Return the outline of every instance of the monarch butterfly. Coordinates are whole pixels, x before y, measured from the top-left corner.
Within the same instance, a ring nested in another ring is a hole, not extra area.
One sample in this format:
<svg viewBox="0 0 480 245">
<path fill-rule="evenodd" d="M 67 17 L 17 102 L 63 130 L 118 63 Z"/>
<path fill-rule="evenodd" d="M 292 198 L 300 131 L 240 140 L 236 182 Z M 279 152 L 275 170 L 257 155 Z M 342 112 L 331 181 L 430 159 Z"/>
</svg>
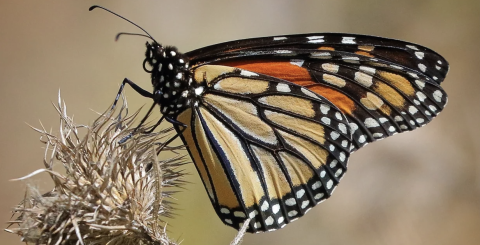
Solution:
<svg viewBox="0 0 480 245">
<path fill-rule="evenodd" d="M 154 90 L 153 94 L 142 89 L 126 78 L 121 85 L 129 84 L 139 93 L 154 100 L 152 107 L 159 105 L 164 118 L 173 124 L 185 145 L 199 173 L 216 213 L 225 224 L 237 229 L 250 217 L 247 232 L 260 232 L 276 230 L 302 216 L 317 204 L 330 197 L 346 171 L 349 155 L 369 143 L 402 132 L 413 130 L 430 122 L 447 104 L 447 95 L 440 85 L 449 70 L 447 61 L 434 51 L 416 44 L 379 37 L 352 34 L 320 33 L 252 38 L 213 45 L 182 54 L 174 47 L 161 45 L 146 31 L 132 22 L 106 9 L 136 26 L 147 34 L 120 33 L 144 36 L 153 40 L 147 43 L 146 57 L 143 64 L 146 71 L 150 73 Z"/>
</svg>

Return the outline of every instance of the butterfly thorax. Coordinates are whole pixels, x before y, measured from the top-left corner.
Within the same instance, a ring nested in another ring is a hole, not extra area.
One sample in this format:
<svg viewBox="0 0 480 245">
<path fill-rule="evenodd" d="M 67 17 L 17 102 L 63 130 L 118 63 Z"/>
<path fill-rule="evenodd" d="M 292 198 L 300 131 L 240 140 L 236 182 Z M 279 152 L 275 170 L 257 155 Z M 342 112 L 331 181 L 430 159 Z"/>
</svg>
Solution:
<svg viewBox="0 0 480 245">
<path fill-rule="evenodd" d="M 152 84 L 154 88 L 154 101 L 160 105 L 162 114 L 174 117 L 187 108 L 191 102 L 189 89 L 192 79 L 191 73 L 188 68 L 188 58 L 183 54 L 177 51 L 177 47 L 168 46 L 164 47 L 155 42 L 147 43 L 146 57 L 144 61 L 144 69 L 151 74 Z M 147 69 L 146 63 L 151 67 Z"/>
</svg>

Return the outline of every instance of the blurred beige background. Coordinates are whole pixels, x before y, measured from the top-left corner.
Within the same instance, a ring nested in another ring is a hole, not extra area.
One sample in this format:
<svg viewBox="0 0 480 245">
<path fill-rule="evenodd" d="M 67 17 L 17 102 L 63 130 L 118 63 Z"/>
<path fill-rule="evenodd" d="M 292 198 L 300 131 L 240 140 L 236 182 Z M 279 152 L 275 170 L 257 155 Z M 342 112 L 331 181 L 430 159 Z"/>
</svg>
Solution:
<svg viewBox="0 0 480 245">
<path fill-rule="evenodd" d="M 368 146 L 351 157 L 349 171 L 332 198 L 312 210 L 306 216 L 278 231 L 262 234 L 247 235 L 243 244 L 367 244 L 371 245 L 422 244 L 480 244 L 480 122 L 480 0 L 453 1 L 449 0 L 407 1 L 339 0 L 296 1 L 273 0 L 251 1 L 162 1 L 40 1 L 36 0 L 14 1 L 1 0 L 0 5 L 0 157 L 0 221 L 5 222 L 10 218 L 10 210 L 22 199 L 26 183 L 7 181 L 34 171 L 42 166 L 43 150 L 38 140 L 39 135 L 29 128 L 26 123 L 39 127 L 39 121 L 57 133 L 58 118 L 51 104 L 56 101 L 58 88 L 67 103 L 69 113 L 74 115 L 78 123 L 91 123 L 96 115 L 91 110 L 103 111 L 112 101 L 123 78 L 128 77 L 146 89 L 152 89 L 149 78 L 142 68 L 145 38 L 123 36 L 118 42 L 114 42 L 115 34 L 122 31 L 139 32 L 135 27 L 104 11 L 87 12 L 91 4 L 101 4 L 129 18 L 146 29 L 163 44 L 175 45 L 183 52 L 215 43 L 249 37 L 314 32 L 346 32 L 376 35 L 410 41 L 429 47 L 443 55 L 450 62 L 451 70 L 443 85 L 449 96 L 449 104 L 443 113 L 429 125 L 413 132 L 399 135 Z M 237 232 L 223 225 L 214 213 L 193 164 L 186 168 L 190 173 L 187 189 L 178 195 L 178 216 L 170 222 L 171 237 L 185 240 L 182 244 L 228 244 Z M 127 94 L 131 108 L 136 108 L 149 102 L 128 89 Z M 0 232 L 0 244 L 22 244 L 17 236 Z M 40 175 L 30 182 L 38 185 L 46 192 L 50 187 L 47 177 Z"/>
</svg>

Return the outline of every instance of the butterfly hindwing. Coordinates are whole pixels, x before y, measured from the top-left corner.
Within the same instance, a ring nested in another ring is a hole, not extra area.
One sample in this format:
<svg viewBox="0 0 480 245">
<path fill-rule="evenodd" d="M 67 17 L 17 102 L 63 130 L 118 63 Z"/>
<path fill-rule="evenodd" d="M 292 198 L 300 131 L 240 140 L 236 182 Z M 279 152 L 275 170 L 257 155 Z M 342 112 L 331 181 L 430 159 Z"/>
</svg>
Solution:
<svg viewBox="0 0 480 245">
<path fill-rule="evenodd" d="M 283 80 L 228 66 L 205 65 L 197 67 L 193 72 L 194 78 L 193 84 L 200 98 L 196 105 L 178 115 L 177 120 L 188 126 L 182 136 L 200 174 L 216 212 L 224 223 L 238 229 L 245 220 L 250 216 L 249 232 L 258 232 L 278 229 L 301 216 L 318 203 L 329 197 L 345 172 L 352 142 L 350 128 L 346 117 L 336 106 L 323 97 L 299 85 Z"/>
</svg>

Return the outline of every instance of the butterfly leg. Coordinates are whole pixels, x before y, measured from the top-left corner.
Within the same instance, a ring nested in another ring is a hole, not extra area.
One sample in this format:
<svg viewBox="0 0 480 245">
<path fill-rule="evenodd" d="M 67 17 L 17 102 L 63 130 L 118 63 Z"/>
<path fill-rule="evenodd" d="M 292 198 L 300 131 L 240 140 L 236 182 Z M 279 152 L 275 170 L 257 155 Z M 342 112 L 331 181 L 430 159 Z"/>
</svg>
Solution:
<svg viewBox="0 0 480 245">
<path fill-rule="evenodd" d="M 154 126 L 151 127 L 148 131 L 144 131 L 143 133 L 148 134 L 152 133 L 156 128 L 157 127 L 159 126 L 165 117 L 166 116 L 162 116 L 157 122 Z"/>
<path fill-rule="evenodd" d="M 118 143 L 121 144 L 125 142 L 133 136 L 143 124 L 150 115 L 153 109 L 156 105 L 156 103 L 154 102 L 146 114 L 142 119 L 141 121 L 135 129 L 130 133 L 119 141 Z"/>
<path fill-rule="evenodd" d="M 181 128 L 177 134 L 165 142 L 164 143 L 160 143 L 161 145 L 161 147 L 157 150 L 157 154 L 159 154 L 163 149 L 164 148 L 179 136 L 186 130 L 187 127 L 188 126 L 174 119 L 167 117 L 165 117 L 166 121 L 170 122 L 171 123 L 175 126 L 181 127 Z"/>
<path fill-rule="evenodd" d="M 114 102 L 111 109 L 114 109 L 116 105 L 125 86 L 125 84 L 129 84 L 135 91 L 144 97 L 150 98 L 152 99 L 154 98 L 154 94 L 150 93 L 151 92 L 145 90 L 127 78 L 125 78 L 122 83 L 117 94 Z"/>
</svg>

